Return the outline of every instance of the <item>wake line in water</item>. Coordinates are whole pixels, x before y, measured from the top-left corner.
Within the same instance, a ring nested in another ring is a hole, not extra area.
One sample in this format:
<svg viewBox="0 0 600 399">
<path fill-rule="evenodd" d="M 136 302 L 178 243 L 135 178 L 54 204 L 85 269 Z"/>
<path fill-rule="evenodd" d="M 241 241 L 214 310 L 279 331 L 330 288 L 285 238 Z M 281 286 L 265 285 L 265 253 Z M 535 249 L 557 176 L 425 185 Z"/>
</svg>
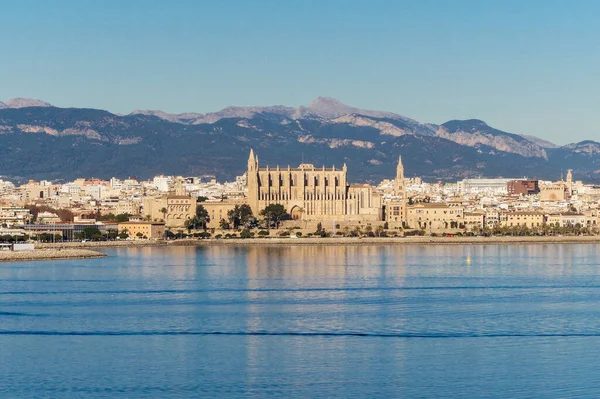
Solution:
<svg viewBox="0 0 600 399">
<path fill-rule="evenodd" d="M 477 338 L 557 338 L 600 337 L 600 332 L 586 333 L 494 333 L 487 334 L 467 333 L 457 333 L 453 334 L 439 333 L 424 334 L 420 333 L 372 333 L 350 332 L 271 332 L 261 331 L 239 332 L 213 331 L 124 331 L 124 332 L 112 331 L 0 331 L 0 335 L 62 336 L 154 336 L 254 336 L 309 337 L 355 337 L 378 338 L 411 338 L 434 339 Z"/>
<path fill-rule="evenodd" d="M 0 316 L 37 316 L 33 314 L 31 314 L 20 312 L 10 312 L 0 311 Z"/>
<path fill-rule="evenodd" d="M 372 292 L 381 291 L 407 291 L 430 290 L 505 290 L 532 289 L 600 289 L 600 285 L 594 285 L 566 286 L 559 285 L 555 286 L 449 286 L 401 287 L 355 287 L 333 288 L 319 288 L 277 289 L 194 289 L 170 290 L 115 290 L 93 291 L 12 291 L 0 292 L 0 295 L 49 295 L 82 294 L 86 295 L 93 294 L 181 294 L 204 293 L 250 293 L 254 292 L 277 293 L 330 292 L 341 292 L 364 291 Z"/>
</svg>

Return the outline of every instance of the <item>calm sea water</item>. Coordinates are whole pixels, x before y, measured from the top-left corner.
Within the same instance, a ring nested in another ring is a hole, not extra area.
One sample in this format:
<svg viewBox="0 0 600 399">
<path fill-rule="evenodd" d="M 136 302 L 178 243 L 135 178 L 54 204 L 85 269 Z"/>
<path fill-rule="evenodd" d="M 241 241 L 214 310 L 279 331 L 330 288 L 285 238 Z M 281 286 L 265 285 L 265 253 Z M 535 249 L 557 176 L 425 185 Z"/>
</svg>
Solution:
<svg viewBox="0 0 600 399">
<path fill-rule="evenodd" d="M 179 398 L 188 397 L 219 398 L 363 398 L 600 398 L 600 247 L 596 245 L 492 245 L 488 246 L 405 246 L 145 248 L 107 250 L 108 258 L 90 260 L 0 263 L 0 398 Z"/>
</svg>

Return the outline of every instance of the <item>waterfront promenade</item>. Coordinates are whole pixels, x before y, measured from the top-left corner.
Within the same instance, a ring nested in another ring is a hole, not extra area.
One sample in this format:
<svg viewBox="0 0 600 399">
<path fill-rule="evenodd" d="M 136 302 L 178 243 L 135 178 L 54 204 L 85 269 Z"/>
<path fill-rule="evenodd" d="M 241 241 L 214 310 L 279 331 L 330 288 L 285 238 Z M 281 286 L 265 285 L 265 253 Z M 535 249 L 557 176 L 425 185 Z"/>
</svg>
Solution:
<svg viewBox="0 0 600 399">
<path fill-rule="evenodd" d="M 162 246 L 211 246 L 215 245 L 224 246 L 234 246 L 246 245 L 250 246 L 289 245 L 403 245 L 419 244 L 438 245 L 514 244 L 585 243 L 596 244 L 600 243 L 600 236 L 550 236 L 540 237 L 534 236 L 472 237 L 430 237 L 423 236 L 417 237 L 392 238 L 388 237 L 365 237 L 359 238 L 355 237 L 303 238 L 259 238 L 237 239 L 204 239 L 154 240 L 114 241 L 44 243 L 36 244 L 36 248 L 42 249 L 47 248 L 94 248 L 117 247 Z"/>
</svg>

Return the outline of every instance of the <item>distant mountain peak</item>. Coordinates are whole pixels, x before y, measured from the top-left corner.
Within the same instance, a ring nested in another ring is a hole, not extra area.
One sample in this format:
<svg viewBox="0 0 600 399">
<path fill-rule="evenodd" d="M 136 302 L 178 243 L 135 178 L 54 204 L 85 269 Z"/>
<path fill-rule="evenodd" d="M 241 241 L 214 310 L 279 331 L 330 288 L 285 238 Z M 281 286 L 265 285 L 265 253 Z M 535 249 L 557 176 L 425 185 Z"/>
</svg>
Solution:
<svg viewBox="0 0 600 399">
<path fill-rule="evenodd" d="M 370 110 L 353 107 L 343 103 L 335 98 L 329 97 L 316 97 L 307 107 L 301 106 L 297 108 L 293 118 L 301 118 L 305 116 L 315 116 L 327 119 L 334 119 L 346 115 L 350 115 L 354 114 L 359 115 L 378 118 L 383 118 L 398 119 L 410 122 L 417 122 L 402 116 L 395 113 Z"/>
<path fill-rule="evenodd" d="M 5 104 L 6 103 L 1 102 L 0 103 L 0 109 L 4 109 L 9 107 Z"/>
<path fill-rule="evenodd" d="M 7 100 L 4 104 L 6 108 L 15 108 L 36 107 L 53 107 L 53 105 L 49 103 L 37 99 L 23 98 L 14 98 Z"/>
<path fill-rule="evenodd" d="M 309 104 L 308 108 L 312 109 L 333 108 L 353 108 L 332 97 L 326 97 L 318 96 Z"/>
</svg>

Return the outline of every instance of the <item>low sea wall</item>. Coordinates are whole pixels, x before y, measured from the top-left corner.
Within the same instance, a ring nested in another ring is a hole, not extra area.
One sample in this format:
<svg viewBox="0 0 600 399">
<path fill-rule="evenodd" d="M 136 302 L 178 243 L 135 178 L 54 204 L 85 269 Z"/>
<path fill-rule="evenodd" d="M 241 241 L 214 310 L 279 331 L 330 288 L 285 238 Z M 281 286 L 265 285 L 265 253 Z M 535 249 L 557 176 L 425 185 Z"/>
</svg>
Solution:
<svg viewBox="0 0 600 399">
<path fill-rule="evenodd" d="M 97 249 L 113 247 L 175 246 L 210 246 L 217 245 L 221 246 L 234 245 L 262 246 L 269 245 L 407 245 L 416 244 L 439 245 L 461 245 L 494 244 L 498 245 L 507 244 L 524 244 L 581 243 L 600 244 L 600 236 L 548 236 L 544 237 L 532 236 L 516 237 L 512 236 L 502 237 L 437 237 L 419 236 L 421 237 L 385 238 L 372 237 L 366 238 L 337 237 L 323 238 L 264 238 L 234 239 L 188 239 L 163 241 L 144 240 L 124 241 L 90 242 L 72 242 L 36 244 L 36 248 L 40 249 L 49 248 L 57 249 L 84 248 L 92 248 Z"/>
<path fill-rule="evenodd" d="M 60 248 L 64 249 L 75 248 L 95 248 L 126 247 L 161 246 L 165 246 L 177 241 L 188 242 L 193 241 L 194 243 L 198 240 L 175 240 L 171 241 L 157 240 L 124 240 L 120 241 L 97 241 L 75 242 L 66 242 L 44 243 L 36 243 L 35 248 L 38 249 L 53 249 Z"/>
<path fill-rule="evenodd" d="M 407 245 L 416 244 L 439 245 L 496 244 L 500 245 L 505 244 L 523 244 L 576 243 L 600 243 L 600 236 L 546 237 L 424 237 L 384 238 L 371 237 L 367 238 L 352 238 L 348 237 L 340 238 L 298 238 L 294 239 L 288 238 L 254 239 L 198 240 L 193 242 L 197 245 L 316 245 Z"/>
</svg>

